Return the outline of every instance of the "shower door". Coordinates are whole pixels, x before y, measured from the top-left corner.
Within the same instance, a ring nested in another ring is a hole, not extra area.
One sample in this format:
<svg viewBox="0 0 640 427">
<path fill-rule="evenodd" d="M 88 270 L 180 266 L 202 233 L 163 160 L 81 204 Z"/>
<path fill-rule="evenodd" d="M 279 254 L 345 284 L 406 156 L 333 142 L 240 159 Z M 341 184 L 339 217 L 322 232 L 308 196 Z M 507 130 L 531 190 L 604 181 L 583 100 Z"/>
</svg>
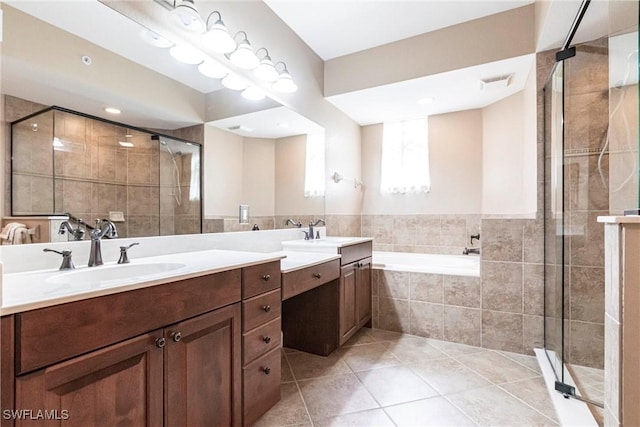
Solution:
<svg viewBox="0 0 640 427">
<path fill-rule="evenodd" d="M 554 370 L 557 381 L 563 382 L 563 364 L 564 284 L 563 271 L 565 246 L 564 237 L 564 175 L 563 171 L 564 127 L 563 115 L 564 111 L 564 62 L 557 62 L 552 73 L 543 90 L 544 96 L 544 175 L 545 179 L 544 192 L 544 257 L 545 261 L 544 270 L 545 281 L 544 328 L 545 350 Z"/>
</svg>

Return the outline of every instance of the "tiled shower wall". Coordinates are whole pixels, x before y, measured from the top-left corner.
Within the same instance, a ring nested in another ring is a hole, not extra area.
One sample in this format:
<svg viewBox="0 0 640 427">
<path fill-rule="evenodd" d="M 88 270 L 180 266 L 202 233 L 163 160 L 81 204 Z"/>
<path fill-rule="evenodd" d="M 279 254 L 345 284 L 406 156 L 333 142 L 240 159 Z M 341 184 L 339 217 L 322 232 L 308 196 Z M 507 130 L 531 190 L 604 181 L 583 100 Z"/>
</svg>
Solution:
<svg viewBox="0 0 640 427">
<path fill-rule="evenodd" d="M 307 229 L 310 222 L 314 222 L 321 218 L 325 220 L 326 224 L 326 233 L 330 236 L 361 236 L 361 215 L 293 215 L 289 216 L 270 216 L 250 217 L 249 224 L 238 224 L 238 217 L 232 217 L 212 219 L 205 219 L 203 222 L 203 232 L 215 232 L 250 231 L 255 223 L 262 230 L 292 228 L 292 225 L 285 225 L 287 219 L 289 218 L 302 223 L 301 229 Z"/>
</svg>

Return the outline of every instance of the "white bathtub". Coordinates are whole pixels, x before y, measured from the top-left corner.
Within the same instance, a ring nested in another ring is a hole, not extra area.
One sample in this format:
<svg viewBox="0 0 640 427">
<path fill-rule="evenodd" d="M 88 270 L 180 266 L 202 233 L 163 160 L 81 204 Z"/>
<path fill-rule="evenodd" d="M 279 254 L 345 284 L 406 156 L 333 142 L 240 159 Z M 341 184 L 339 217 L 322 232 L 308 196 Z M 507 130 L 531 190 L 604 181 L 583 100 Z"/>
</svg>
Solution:
<svg viewBox="0 0 640 427">
<path fill-rule="evenodd" d="M 480 257 L 477 255 L 450 255 L 430 254 L 395 252 L 391 252 L 373 251 L 373 268 L 394 271 L 425 273 L 478 277 L 480 276 Z"/>
</svg>

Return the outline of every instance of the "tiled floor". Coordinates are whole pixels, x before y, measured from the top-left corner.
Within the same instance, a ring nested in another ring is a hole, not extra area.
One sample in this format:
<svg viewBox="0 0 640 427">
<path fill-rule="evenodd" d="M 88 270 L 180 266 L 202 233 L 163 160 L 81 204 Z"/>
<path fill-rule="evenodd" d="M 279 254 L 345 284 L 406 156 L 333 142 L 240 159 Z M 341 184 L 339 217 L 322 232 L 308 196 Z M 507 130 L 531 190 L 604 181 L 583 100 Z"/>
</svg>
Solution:
<svg viewBox="0 0 640 427">
<path fill-rule="evenodd" d="M 257 422 L 256 426 L 471 426 L 482 425 L 517 426 L 535 426 L 557 425 L 557 420 L 535 357 L 490 350 L 373 329 L 363 329 L 344 346 L 329 357 L 321 357 L 284 348 L 282 362 L 282 400 Z"/>
<path fill-rule="evenodd" d="M 589 400 L 599 403 L 604 403 L 604 370 L 571 364 L 567 364 L 566 367 L 570 372 L 573 379 L 576 384 L 579 394 Z M 589 404 L 589 408 L 593 414 L 597 422 L 601 427 L 604 423 L 604 414 L 602 408 L 595 405 Z"/>
</svg>

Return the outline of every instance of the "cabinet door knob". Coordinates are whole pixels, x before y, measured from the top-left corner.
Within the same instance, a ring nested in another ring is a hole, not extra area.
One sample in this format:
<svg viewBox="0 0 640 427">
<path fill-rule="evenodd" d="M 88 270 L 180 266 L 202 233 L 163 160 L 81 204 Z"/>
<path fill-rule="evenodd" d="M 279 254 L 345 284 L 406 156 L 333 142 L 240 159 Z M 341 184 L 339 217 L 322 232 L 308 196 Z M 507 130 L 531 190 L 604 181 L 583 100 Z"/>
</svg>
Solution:
<svg viewBox="0 0 640 427">
<path fill-rule="evenodd" d="M 314 277 L 317 279 L 320 279 L 321 278 L 321 274 L 319 273 L 314 273 L 313 276 Z"/>
<path fill-rule="evenodd" d="M 271 371 L 272 370 L 268 367 L 264 367 L 263 369 L 262 367 L 262 371 L 267 375 L 269 375 Z"/>
<path fill-rule="evenodd" d="M 166 341 L 164 337 L 159 337 L 161 338 L 156 339 L 155 343 L 158 348 L 162 348 L 166 345 Z"/>
<path fill-rule="evenodd" d="M 181 339 L 181 333 L 179 332 L 174 332 L 170 334 L 174 342 L 179 342 Z"/>
<path fill-rule="evenodd" d="M 265 305 L 264 307 L 263 305 L 263 309 L 265 312 L 269 312 L 271 309 L 270 305 Z"/>
<path fill-rule="evenodd" d="M 265 336 L 263 339 L 263 341 L 267 344 L 269 344 L 271 341 L 271 337 L 269 336 Z"/>
<path fill-rule="evenodd" d="M 268 274 L 266 274 L 262 276 L 262 280 L 266 282 L 270 280 L 271 276 Z"/>
</svg>

